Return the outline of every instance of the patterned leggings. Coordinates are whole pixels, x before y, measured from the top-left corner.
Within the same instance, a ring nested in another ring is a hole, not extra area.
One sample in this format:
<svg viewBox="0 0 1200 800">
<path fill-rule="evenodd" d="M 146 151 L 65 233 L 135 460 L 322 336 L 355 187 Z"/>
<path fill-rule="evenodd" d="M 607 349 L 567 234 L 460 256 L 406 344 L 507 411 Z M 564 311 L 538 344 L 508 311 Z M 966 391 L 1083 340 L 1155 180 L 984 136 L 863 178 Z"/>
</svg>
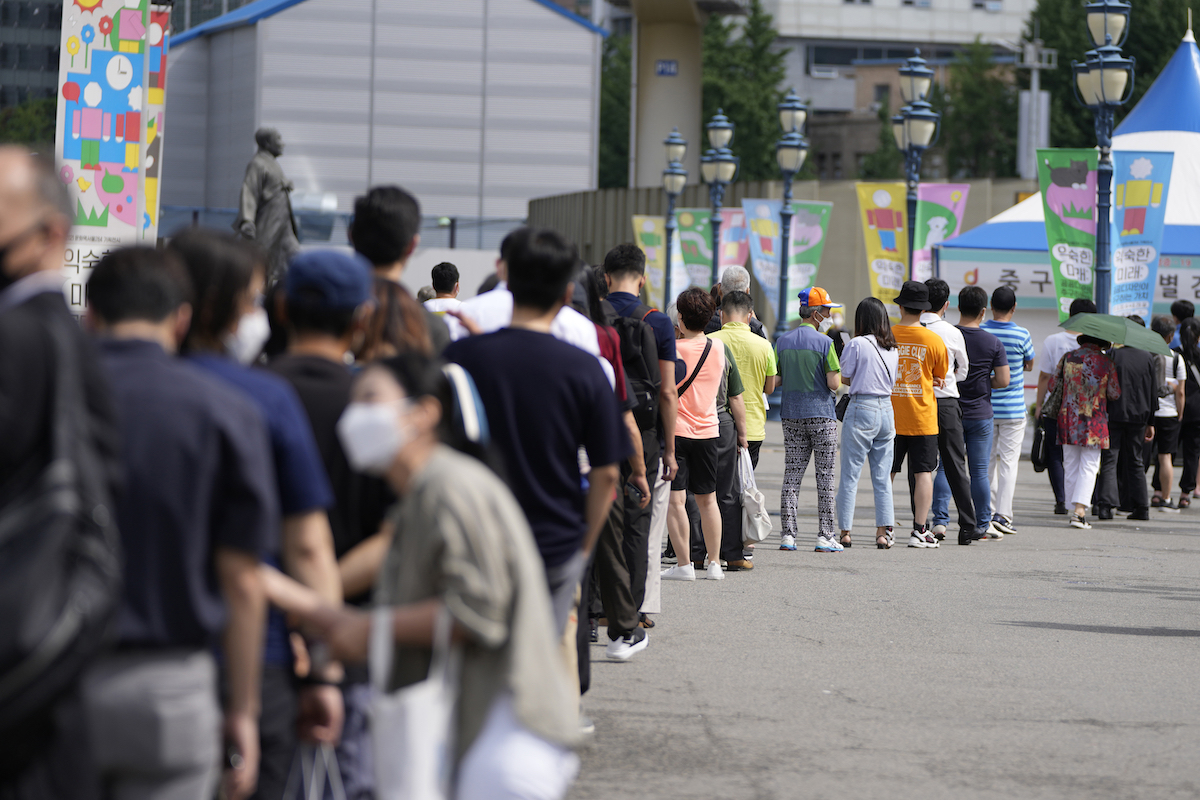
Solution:
<svg viewBox="0 0 1200 800">
<path fill-rule="evenodd" d="M 815 453 L 815 471 L 818 497 L 819 535 L 828 538 L 833 538 L 836 532 L 835 517 L 837 420 L 822 418 L 782 419 L 785 441 L 785 471 L 782 490 L 782 523 L 784 535 L 797 536 L 798 491 L 811 456 Z"/>
</svg>

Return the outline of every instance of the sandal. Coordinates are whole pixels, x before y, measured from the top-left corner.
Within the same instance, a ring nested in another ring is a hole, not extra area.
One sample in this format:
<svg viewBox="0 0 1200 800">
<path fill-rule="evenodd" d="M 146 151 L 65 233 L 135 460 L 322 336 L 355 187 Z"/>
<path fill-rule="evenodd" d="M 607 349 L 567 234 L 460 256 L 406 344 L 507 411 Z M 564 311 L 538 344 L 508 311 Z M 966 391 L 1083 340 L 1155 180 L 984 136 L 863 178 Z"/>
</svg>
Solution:
<svg viewBox="0 0 1200 800">
<path fill-rule="evenodd" d="M 1191 498 L 1186 494 L 1181 496 L 1178 502 L 1178 508 L 1182 509 L 1190 507 L 1190 502 Z"/>
<path fill-rule="evenodd" d="M 852 543 L 851 538 L 849 533 L 841 535 L 839 542 L 844 548 L 848 548 L 852 547 Z"/>
<path fill-rule="evenodd" d="M 894 537 L 891 529 L 889 526 L 888 531 L 885 535 L 877 536 L 877 549 L 890 549 L 894 544 Z"/>
<path fill-rule="evenodd" d="M 647 629 L 655 627 L 655 622 L 649 617 L 645 613 L 641 613 L 639 623 L 640 627 Z"/>
</svg>

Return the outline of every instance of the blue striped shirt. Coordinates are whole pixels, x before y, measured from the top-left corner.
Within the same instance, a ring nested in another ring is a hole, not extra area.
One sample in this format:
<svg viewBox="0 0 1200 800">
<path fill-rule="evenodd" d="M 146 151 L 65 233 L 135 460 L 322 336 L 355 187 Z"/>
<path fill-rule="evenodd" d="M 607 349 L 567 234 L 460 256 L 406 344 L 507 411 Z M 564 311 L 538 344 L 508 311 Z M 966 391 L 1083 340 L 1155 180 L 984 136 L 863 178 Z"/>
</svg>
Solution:
<svg viewBox="0 0 1200 800">
<path fill-rule="evenodd" d="M 1007 388 L 992 390 L 992 402 L 994 419 L 1022 419 L 1028 414 L 1024 400 L 1024 362 L 1034 360 L 1035 352 L 1031 336 L 1028 330 L 1011 322 L 1000 322 L 993 320 L 986 320 L 980 327 L 998 337 L 1004 345 L 1010 370 L 1010 382 Z"/>
</svg>

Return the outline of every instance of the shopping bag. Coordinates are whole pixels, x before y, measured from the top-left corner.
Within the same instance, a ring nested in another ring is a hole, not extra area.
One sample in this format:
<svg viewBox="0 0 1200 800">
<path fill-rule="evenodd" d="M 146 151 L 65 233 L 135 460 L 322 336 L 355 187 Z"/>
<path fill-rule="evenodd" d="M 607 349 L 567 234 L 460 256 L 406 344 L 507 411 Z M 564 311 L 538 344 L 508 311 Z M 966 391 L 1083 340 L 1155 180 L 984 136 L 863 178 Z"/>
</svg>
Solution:
<svg viewBox="0 0 1200 800">
<path fill-rule="evenodd" d="M 1035 424 L 1031 454 L 1031 461 L 1035 472 L 1044 472 L 1047 466 L 1047 443 L 1045 439 L 1045 431 L 1042 420 L 1038 419 Z"/>
<path fill-rule="evenodd" d="M 370 679 L 376 690 L 370 713 L 376 783 L 376 797 L 380 800 L 449 800 L 455 749 L 454 719 L 461 651 L 451 647 L 452 616 L 443 606 L 436 620 L 431 667 L 425 680 L 390 693 L 386 692 L 394 649 L 391 608 L 384 606 L 373 611 L 369 653 Z"/>
<path fill-rule="evenodd" d="M 772 531 L 772 521 L 766 506 L 766 499 L 762 491 L 757 488 L 752 462 L 748 449 L 742 448 L 738 450 L 738 475 L 741 491 L 743 522 L 743 541 L 748 542 L 763 542 Z"/>
<path fill-rule="evenodd" d="M 324 800 L 327 796 L 333 800 L 346 800 L 346 795 L 334 747 L 328 743 L 314 744 L 306 742 L 299 744 L 283 797 L 292 800 Z"/>
</svg>

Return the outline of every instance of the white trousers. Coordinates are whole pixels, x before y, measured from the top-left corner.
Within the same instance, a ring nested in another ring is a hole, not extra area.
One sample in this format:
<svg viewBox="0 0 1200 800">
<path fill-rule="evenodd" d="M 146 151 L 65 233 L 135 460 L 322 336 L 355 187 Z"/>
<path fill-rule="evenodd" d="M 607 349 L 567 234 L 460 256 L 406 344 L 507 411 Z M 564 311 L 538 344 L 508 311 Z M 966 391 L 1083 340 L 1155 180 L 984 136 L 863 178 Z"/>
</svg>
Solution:
<svg viewBox="0 0 1200 800">
<path fill-rule="evenodd" d="M 1085 506 L 1091 506 L 1093 491 L 1101 460 L 1101 450 L 1097 448 L 1088 448 L 1072 445 L 1063 445 L 1064 477 L 1064 488 L 1065 500 L 1068 504 L 1073 503 Z"/>
<path fill-rule="evenodd" d="M 578 773 L 579 759 L 570 749 L 538 737 L 522 725 L 513 712 L 511 697 L 505 694 L 496 699 L 480 734 L 464 757 L 459 770 L 456 797 L 460 800 L 561 800 L 566 794 Z"/>
<path fill-rule="evenodd" d="M 670 496 L 670 483 L 663 479 L 660 472 L 651 490 L 652 498 L 651 502 L 652 508 L 651 520 L 648 538 L 648 565 L 644 598 L 640 612 L 650 614 L 661 613 L 661 591 L 660 564 L 667 531 L 667 520 Z"/>
<path fill-rule="evenodd" d="M 1010 520 L 1013 520 L 1013 501 L 1018 467 L 1026 426 L 1026 418 L 1016 419 L 995 419 L 993 443 L 989 466 L 989 475 L 991 495 L 991 502 L 993 513 L 1001 515 Z"/>
</svg>

